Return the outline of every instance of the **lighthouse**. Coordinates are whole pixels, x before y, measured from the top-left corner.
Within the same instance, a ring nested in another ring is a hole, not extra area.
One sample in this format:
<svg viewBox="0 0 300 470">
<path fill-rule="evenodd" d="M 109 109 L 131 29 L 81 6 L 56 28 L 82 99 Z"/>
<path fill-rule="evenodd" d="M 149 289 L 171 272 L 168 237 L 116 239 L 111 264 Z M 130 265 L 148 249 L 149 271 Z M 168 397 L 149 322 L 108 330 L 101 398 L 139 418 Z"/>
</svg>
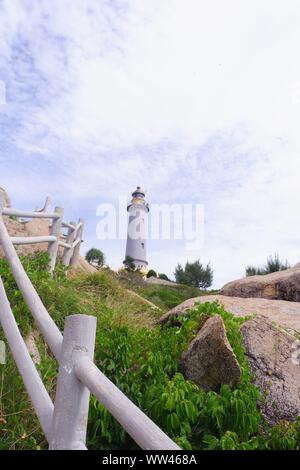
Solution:
<svg viewBox="0 0 300 470">
<path fill-rule="evenodd" d="M 127 205 L 127 210 L 129 214 L 126 250 L 125 257 L 131 257 L 133 260 L 136 268 L 141 269 L 146 268 L 148 264 L 146 256 L 147 226 L 147 219 L 149 210 L 149 206 L 145 200 L 145 191 L 139 185 L 132 194 L 131 202 Z"/>
</svg>

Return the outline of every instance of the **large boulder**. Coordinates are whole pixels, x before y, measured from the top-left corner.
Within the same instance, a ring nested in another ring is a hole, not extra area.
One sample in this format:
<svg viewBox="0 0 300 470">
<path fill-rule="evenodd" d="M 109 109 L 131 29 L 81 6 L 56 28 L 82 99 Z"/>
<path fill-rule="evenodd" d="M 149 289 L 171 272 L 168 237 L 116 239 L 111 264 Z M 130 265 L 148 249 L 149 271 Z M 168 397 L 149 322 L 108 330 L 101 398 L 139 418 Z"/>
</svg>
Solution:
<svg viewBox="0 0 300 470">
<path fill-rule="evenodd" d="M 11 207 L 10 199 L 9 198 L 5 190 L 3 189 L 5 188 L 0 187 L 0 201 L 3 197 L 4 203 L 4 207 Z"/>
<path fill-rule="evenodd" d="M 242 325 L 241 330 L 246 350 L 246 353 L 254 379 L 254 383 L 260 388 L 264 395 L 261 405 L 263 414 L 268 422 L 272 425 L 281 420 L 294 421 L 300 414 L 300 342 L 295 339 L 295 337 L 280 329 L 272 322 L 267 318 L 263 316 L 258 316 Z"/>
<path fill-rule="evenodd" d="M 240 367 L 233 351 L 227 339 L 225 328 L 222 318 L 217 315 L 208 319 L 198 333 L 196 337 L 190 344 L 187 350 L 183 352 L 180 362 L 184 374 L 186 378 L 193 381 L 206 391 L 213 390 L 218 392 L 222 384 L 226 384 L 233 388 L 236 386 L 240 379 L 241 373 Z"/>
<path fill-rule="evenodd" d="M 220 291 L 221 295 L 248 298 L 257 298 L 276 299 L 300 302 L 300 263 L 290 269 L 273 273 L 266 275 L 261 275 L 251 276 L 227 283 Z"/>
<path fill-rule="evenodd" d="M 164 324 L 171 320 L 176 322 L 176 318 L 181 315 L 186 311 L 194 307 L 199 303 L 212 302 L 217 302 L 224 306 L 225 310 L 237 316 L 246 316 L 250 314 L 258 314 L 263 315 L 281 325 L 289 331 L 300 333 L 300 303 L 294 302 L 275 300 L 270 300 L 258 298 L 248 298 L 232 297 L 220 295 L 210 295 L 208 296 L 202 296 L 189 299 L 175 307 L 166 313 L 158 320 L 158 324 Z"/>
</svg>

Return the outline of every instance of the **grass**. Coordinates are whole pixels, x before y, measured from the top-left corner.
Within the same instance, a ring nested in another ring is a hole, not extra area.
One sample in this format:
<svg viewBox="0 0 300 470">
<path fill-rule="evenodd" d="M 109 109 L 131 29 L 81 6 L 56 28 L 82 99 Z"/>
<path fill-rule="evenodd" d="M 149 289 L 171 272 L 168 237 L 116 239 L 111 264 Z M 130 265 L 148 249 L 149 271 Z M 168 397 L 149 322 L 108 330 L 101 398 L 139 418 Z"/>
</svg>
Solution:
<svg viewBox="0 0 300 470">
<path fill-rule="evenodd" d="M 131 284 L 135 292 L 158 305 L 161 310 L 156 309 L 140 297 L 128 292 L 128 280 L 121 283 L 116 275 L 107 270 L 102 270 L 94 274 L 79 274 L 74 277 L 66 277 L 63 267 L 58 266 L 52 279 L 47 272 L 48 257 L 43 253 L 33 257 L 21 258 L 24 266 L 50 314 L 62 332 L 65 318 L 68 314 L 81 313 L 97 316 L 97 329 L 95 359 L 96 364 L 118 387 L 184 449 L 297 449 L 300 444 L 300 423 L 281 423 L 271 430 L 264 422 L 257 407 L 259 392 L 251 383 L 251 376 L 245 355 L 239 328 L 245 319 L 233 316 L 215 303 L 198 304 L 191 310 L 182 314 L 180 326 L 162 328 L 155 325 L 155 321 L 164 311 L 190 297 L 198 296 L 200 292 L 188 287 L 146 286 L 138 279 Z M 179 358 L 183 350 L 195 335 L 205 320 L 212 315 L 219 315 L 223 318 L 228 338 L 242 369 L 242 381 L 234 391 L 223 386 L 219 393 L 211 392 L 205 393 L 194 384 L 183 377 L 179 364 Z M 7 365 L 0 366 L 0 449 L 46 449 L 47 445 L 12 357 L 8 351 Z M 137 447 L 131 439 L 97 400 L 91 397 L 88 432 L 88 447 L 92 449 L 133 449 Z M 0 259 L 0 273 L 21 332 L 26 336 L 35 326 L 5 261 Z M 37 343 L 42 359 L 38 369 L 51 398 L 55 398 L 57 364 L 41 337 Z"/>
<path fill-rule="evenodd" d="M 218 293 L 218 291 L 202 291 L 198 288 L 184 285 L 179 285 L 174 283 L 174 286 L 145 283 L 142 279 L 142 275 L 137 272 L 132 273 L 123 271 L 117 277 L 121 284 L 121 285 L 134 291 L 142 297 L 153 303 L 161 309 L 161 313 L 164 313 L 190 298 L 206 295 Z"/>
</svg>

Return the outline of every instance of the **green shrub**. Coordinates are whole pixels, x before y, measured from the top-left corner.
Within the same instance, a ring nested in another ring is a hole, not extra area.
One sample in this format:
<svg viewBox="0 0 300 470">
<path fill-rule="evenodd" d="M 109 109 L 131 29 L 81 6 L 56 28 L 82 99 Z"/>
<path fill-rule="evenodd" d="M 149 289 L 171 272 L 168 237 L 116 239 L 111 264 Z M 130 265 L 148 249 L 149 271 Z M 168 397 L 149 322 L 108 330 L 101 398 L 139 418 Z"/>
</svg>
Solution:
<svg viewBox="0 0 300 470">
<path fill-rule="evenodd" d="M 156 271 L 152 270 L 154 269 L 150 269 L 148 272 L 146 277 L 148 278 L 153 277 L 155 277 L 156 279 L 157 275 Z"/>
<path fill-rule="evenodd" d="M 89 263 L 97 266 L 98 267 L 102 267 L 105 261 L 105 257 L 102 251 L 98 249 L 94 248 L 92 248 L 86 253 L 85 258 Z"/>
<path fill-rule="evenodd" d="M 262 267 L 248 266 L 246 268 L 246 277 L 257 275 L 264 275 L 269 274 L 275 272 L 286 270 L 290 268 L 290 266 L 286 259 L 286 261 L 281 261 L 277 253 L 273 256 L 270 256 L 267 260 L 266 264 Z"/>
<path fill-rule="evenodd" d="M 253 386 L 239 328 L 245 319 L 233 316 L 216 303 L 204 303 L 181 315 L 176 325 L 152 328 L 138 327 L 122 314 L 131 297 L 110 274 L 103 271 L 90 275 L 82 275 L 74 279 L 66 277 L 64 268 L 59 264 L 52 279 L 47 272 L 49 259 L 44 253 L 22 259 L 23 264 L 51 315 L 62 331 L 65 316 L 75 313 L 96 314 L 98 321 L 95 356 L 96 365 L 138 406 L 184 449 L 300 449 L 300 419 L 294 423 L 282 422 L 272 428 L 266 425 L 257 406 L 260 396 L 258 389 Z M 219 393 L 202 391 L 192 382 L 184 379 L 179 366 L 180 355 L 194 337 L 207 318 L 213 315 L 222 315 L 228 338 L 242 370 L 241 382 L 233 391 L 223 385 Z M 0 426 L 1 440 L 0 449 L 45 449 L 47 445 L 19 374 L 8 351 L 8 362 L 2 369 L 0 401 Z M 135 449 L 137 446 L 111 415 L 95 398 L 91 396 L 87 444 L 90 449 Z M 0 259 L 0 273 L 22 334 L 27 334 L 34 324 L 5 261 Z M 38 368 L 50 396 L 54 399 L 58 365 L 41 338 L 38 345 L 42 360 Z M 169 302 L 172 291 L 176 298 L 182 291 L 173 288 L 159 290 L 166 297 L 165 302 Z"/>
</svg>

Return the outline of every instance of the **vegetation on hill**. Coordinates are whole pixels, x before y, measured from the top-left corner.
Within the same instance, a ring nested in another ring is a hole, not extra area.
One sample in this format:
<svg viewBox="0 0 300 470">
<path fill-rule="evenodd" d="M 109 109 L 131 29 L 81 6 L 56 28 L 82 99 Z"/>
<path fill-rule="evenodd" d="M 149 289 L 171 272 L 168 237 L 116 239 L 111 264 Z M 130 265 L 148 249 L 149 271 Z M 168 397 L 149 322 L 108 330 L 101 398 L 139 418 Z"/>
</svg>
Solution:
<svg viewBox="0 0 300 470">
<path fill-rule="evenodd" d="M 46 270 L 48 259 L 44 253 L 34 258 L 23 258 L 22 262 L 50 313 L 62 331 L 65 317 L 72 313 L 84 313 L 97 316 L 97 331 L 95 361 L 98 367 L 132 400 L 184 449 L 295 449 L 300 447 L 300 421 L 291 424 L 284 422 L 271 429 L 265 423 L 257 407 L 259 392 L 251 383 L 251 378 L 239 330 L 244 319 L 232 316 L 217 304 L 204 303 L 181 315 L 181 326 L 154 327 L 154 319 L 161 314 L 141 298 L 129 292 L 109 270 L 102 269 L 93 274 L 84 274 L 66 277 L 62 267 L 57 267 L 54 278 L 50 278 Z M 242 381 L 234 391 L 223 385 L 219 393 L 202 391 L 193 383 L 183 378 L 178 361 L 181 353 L 207 318 L 216 314 L 221 315 L 225 324 L 228 338 L 242 369 Z M 6 366 L 1 366 L 0 413 L 0 449 L 43 449 L 48 447 L 34 413 L 18 372 L 9 353 Z M 91 449 L 135 449 L 136 445 L 98 401 L 91 396 L 87 446 Z M 0 260 L 0 273 L 21 331 L 26 335 L 34 325 L 5 260 Z M 44 382 L 52 398 L 55 394 L 57 364 L 41 337 L 37 343 L 42 359 L 39 369 Z M 162 286 L 151 286 L 144 289 L 161 289 L 168 298 L 157 297 L 163 309 L 167 308 L 171 291 Z M 179 288 L 172 291 L 179 296 Z M 140 286 L 135 289 L 143 294 Z"/>
<path fill-rule="evenodd" d="M 212 285 L 213 281 L 213 271 L 209 263 L 206 267 L 198 260 L 194 262 L 189 262 L 187 261 L 184 268 L 179 264 L 175 267 L 175 278 L 177 283 L 182 284 L 188 285 L 204 289 L 208 288 Z"/>
<path fill-rule="evenodd" d="M 98 249 L 94 248 L 92 248 L 86 253 L 85 258 L 90 264 L 91 264 L 98 267 L 102 267 L 103 266 L 105 261 L 105 257 L 102 251 Z"/>
<path fill-rule="evenodd" d="M 152 270 L 154 269 L 150 269 L 148 272 L 146 277 L 148 278 L 153 277 L 155 277 L 156 279 L 157 275 L 156 271 Z"/>
<path fill-rule="evenodd" d="M 126 256 L 125 260 L 123 262 L 124 267 L 127 271 L 132 272 L 136 270 L 136 265 L 135 267 L 134 259 L 130 256 Z"/>
<path fill-rule="evenodd" d="M 257 275 L 261 275 L 272 274 L 270 273 L 286 270 L 290 268 L 291 267 L 288 262 L 286 259 L 286 261 L 280 260 L 279 256 L 280 255 L 276 254 L 274 256 L 270 256 L 267 260 L 266 264 L 262 267 L 258 267 L 252 266 L 250 265 L 246 267 L 246 277 Z"/>
</svg>

